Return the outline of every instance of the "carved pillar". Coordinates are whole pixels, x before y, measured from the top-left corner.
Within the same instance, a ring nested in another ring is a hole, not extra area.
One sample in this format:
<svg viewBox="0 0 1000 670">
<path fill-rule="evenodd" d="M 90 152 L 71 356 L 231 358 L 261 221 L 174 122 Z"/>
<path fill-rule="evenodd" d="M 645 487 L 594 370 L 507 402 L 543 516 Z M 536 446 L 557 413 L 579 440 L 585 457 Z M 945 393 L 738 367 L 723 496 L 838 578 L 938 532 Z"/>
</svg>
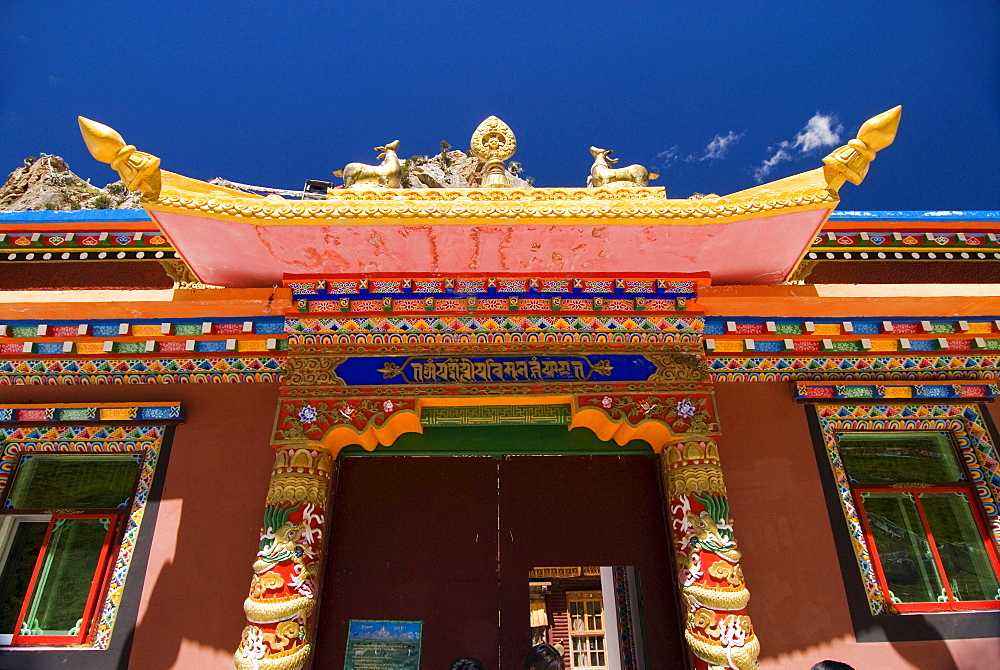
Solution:
<svg viewBox="0 0 1000 670">
<path fill-rule="evenodd" d="M 318 599 L 321 559 L 324 543 L 323 530 L 331 477 L 336 464 L 330 452 L 321 447 L 278 446 L 267 497 L 259 550 L 253 569 L 250 593 L 244 604 L 247 620 L 234 661 L 238 670 L 298 670 L 308 658 L 312 647 L 314 620 L 313 613 Z"/>
<path fill-rule="evenodd" d="M 701 436 L 664 446 L 660 457 L 669 507 L 669 516 L 686 621 L 684 626 L 685 638 L 695 658 L 695 667 L 701 670 L 716 666 L 741 670 L 756 670 L 760 647 L 746 609 L 749 598 L 739 561 L 741 555 L 737 547 L 729 514 L 727 496 L 720 465 L 717 445 L 713 436 Z"/>
</svg>

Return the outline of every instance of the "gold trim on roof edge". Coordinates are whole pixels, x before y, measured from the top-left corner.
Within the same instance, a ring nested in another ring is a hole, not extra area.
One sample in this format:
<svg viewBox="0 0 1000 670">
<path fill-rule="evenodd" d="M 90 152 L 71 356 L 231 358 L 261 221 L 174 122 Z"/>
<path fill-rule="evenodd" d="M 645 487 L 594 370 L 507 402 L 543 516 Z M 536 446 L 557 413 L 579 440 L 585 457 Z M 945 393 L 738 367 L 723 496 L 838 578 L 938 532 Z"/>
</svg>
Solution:
<svg viewBox="0 0 1000 670">
<path fill-rule="evenodd" d="M 460 219 L 501 219 L 509 223 L 552 225 L 579 218 L 609 218 L 648 226 L 652 217 L 683 225 L 723 222 L 826 208 L 839 202 L 838 189 L 847 181 L 860 184 L 877 152 L 893 143 L 901 115 L 901 105 L 868 120 L 853 139 L 823 159 L 824 167 L 725 196 L 683 200 L 667 200 L 661 188 L 563 188 L 494 190 L 495 183 L 479 189 L 434 189 L 408 190 L 388 193 L 367 189 L 336 191 L 325 201 L 292 201 L 273 195 L 262 198 L 218 186 L 159 169 L 160 159 L 125 144 L 120 134 L 109 127 L 79 116 L 81 131 L 88 148 L 97 160 L 110 163 L 130 188 L 142 190 L 145 209 L 264 225 L 283 225 L 283 221 L 324 225 L 374 219 L 444 219 L 444 223 L 465 223 Z"/>
<path fill-rule="evenodd" d="M 385 225 L 416 220 L 435 220 L 435 224 L 466 223 L 468 219 L 505 219 L 507 223 L 556 225 L 582 219 L 614 219 L 624 223 L 646 224 L 669 221 L 678 224 L 723 223 L 727 221 L 834 207 L 839 200 L 837 194 L 827 189 L 822 167 L 812 171 L 728 196 L 686 200 L 666 200 L 663 188 L 594 189 L 590 188 L 498 189 L 423 189 L 392 191 L 361 190 L 339 193 L 327 200 L 287 200 L 277 197 L 242 197 L 214 189 L 190 189 L 190 179 L 163 170 L 163 189 L 158 200 L 142 204 L 151 211 L 183 214 L 263 225 L 336 225 L 371 219 L 382 219 Z"/>
</svg>

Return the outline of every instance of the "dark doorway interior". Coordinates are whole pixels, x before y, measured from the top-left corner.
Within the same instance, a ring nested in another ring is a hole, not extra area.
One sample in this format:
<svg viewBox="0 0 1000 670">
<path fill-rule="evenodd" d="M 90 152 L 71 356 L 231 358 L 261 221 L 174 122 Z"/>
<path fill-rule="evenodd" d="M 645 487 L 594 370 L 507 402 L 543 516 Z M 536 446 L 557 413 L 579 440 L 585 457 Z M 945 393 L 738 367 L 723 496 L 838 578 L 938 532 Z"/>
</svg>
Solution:
<svg viewBox="0 0 1000 670">
<path fill-rule="evenodd" d="M 639 456 L 586 456 L 532 457 L 520 456 L 503 460 L 500 465 L 500 544 L 501 668 L 519 668 L 531 644 L 531 631 L 528 625 L 529 595 L 527 576 L 533 567 L 581 565 L 594 566 L 633 566 L 640 582 L 641 610 L 646 615 L 643 638 L 650 668 L 684 668 L 675 602 L 675 582 L 671 565 L 655 458 Z"/>
<path fill-rule="evenodd" d="M 354 619 L 423 621 L 421 668 L 446 668 L 455 657 L 472 656 L 481 659 L 488 670 L 519 668 L 530 645 L 528 574 L 533 567 L 569 565 L 634 566 L 640 585 L 639 610 L 645 612 L 644 642 L 651 667 L 685 667 L 677 614 L 677 599 L 663 514 L 656 459 L 646 456 L 569 456 L 453 457 L 342 458 L 331 513 L 327 564 L 318 629 L 314 668 L 343 668 L 348 621 Z M 434 431 L 447 438 L 449 430 Z"/>
<path fill-rule="evenodd" d="M 349 619 L 424 621 L 420 667 L 445 669 L 458 656 L 474 656 L 494 666 L 500 637 L 497 625 L 497 460 L 486 457 L 402 458 L 351 458 L 342 460 L 331 516 L 327 567 L 318 626 L 314 668 L 343 669 Z"/>
</svg>

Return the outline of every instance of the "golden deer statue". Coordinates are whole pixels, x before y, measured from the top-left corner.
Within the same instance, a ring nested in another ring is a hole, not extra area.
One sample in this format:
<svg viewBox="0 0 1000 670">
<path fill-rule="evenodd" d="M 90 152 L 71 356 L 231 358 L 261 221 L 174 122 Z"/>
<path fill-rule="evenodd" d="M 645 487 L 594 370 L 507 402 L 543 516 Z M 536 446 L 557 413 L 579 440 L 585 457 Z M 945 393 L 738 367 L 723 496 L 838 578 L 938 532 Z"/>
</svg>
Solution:
<svg viewBox="0 0 1000 670">
<path fill-rule="evenodd" d="M 335 176 L 344 178 L 344 188 L 350 188 L 356 185 L 368 187 L 401 188 L 401 165 L 396 152 L 399 145 L 399 139 L 384 146 L 375 147 L 375 151 L 380 152 L 378 159 L 383 161 L 379 166 L 373 166 L 361 163 L 350 163 L 341 170 L 333 172 Z"/>
<path fill-rule="evenodd" d="M 606 150 L 591 146 L 590 151 L 595 160 L 590 173 L 587 184 L 588 187 L 610 187 L 630 185 L 644 187 L 648 186 L 648 181 L 657 179 L 659 174 L 651 172 L 642 165 L 636 164 L 621 168 L 613 168 L 612 164 L 617 163 L 618 159 L 608 157 L 614 150 Z"/>
</svg>

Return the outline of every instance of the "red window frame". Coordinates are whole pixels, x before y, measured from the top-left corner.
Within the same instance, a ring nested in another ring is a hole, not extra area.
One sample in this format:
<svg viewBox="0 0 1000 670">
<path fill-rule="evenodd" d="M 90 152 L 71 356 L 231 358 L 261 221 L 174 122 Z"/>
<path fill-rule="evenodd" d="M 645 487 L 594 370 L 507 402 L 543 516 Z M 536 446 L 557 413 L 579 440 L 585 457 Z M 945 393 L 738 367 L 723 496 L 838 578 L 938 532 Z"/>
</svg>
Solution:
<svg viewBox="0 0 1000 670">
<path fill-rule="evenodd" d="M 123 514 L 99 513 L 97 514 L 53 514 L 49 520 L 45 536 L 29 582 L 11 640 L 11 645 L 78 645 L 88 643 L 94 634 L 95 612 L 106 590 L 111 573 L 112 549 L 117 549 L 118 532 Z M 91 586 L 81 619 L 83 623 L 78 634 L 69 636 L 37 635 L 25 635 L 20 632 L 34 594 L 36 583 L 48 552 L 49 543 L 56 521 L 61 519 L 107 519 L 109 523 Z"/>
<path fill-rule="evenodd" d="M 872 565 L 887 605 L 892 611 L 900 613 L 925 613 L 976 610 L 994 610 L 1000 607 L 1000 601 L 994 600 L 970 601 L 959 601 L 954 598 L 945 568 L 918 493 L 962 493 L 968 502 L 986 552 L 996 576 L 1000 581 L 1000 557 L 978 506 L 978 500 L 973 494 L 971 486 L 951 483 L 923 484 L 916 486 L 899 485 L 887 486 L 851 484 L 852 495 L 862 524 L 863 531 L 872 559 Z M 863 493 L 886 493 L 911 494 L 929 543 L 935 565 L 949 602 L 895 603 L 890 598 L 890 587 L 884 574 L 876 543 L 869 522 L 863 499 Z"/>
</svg>

